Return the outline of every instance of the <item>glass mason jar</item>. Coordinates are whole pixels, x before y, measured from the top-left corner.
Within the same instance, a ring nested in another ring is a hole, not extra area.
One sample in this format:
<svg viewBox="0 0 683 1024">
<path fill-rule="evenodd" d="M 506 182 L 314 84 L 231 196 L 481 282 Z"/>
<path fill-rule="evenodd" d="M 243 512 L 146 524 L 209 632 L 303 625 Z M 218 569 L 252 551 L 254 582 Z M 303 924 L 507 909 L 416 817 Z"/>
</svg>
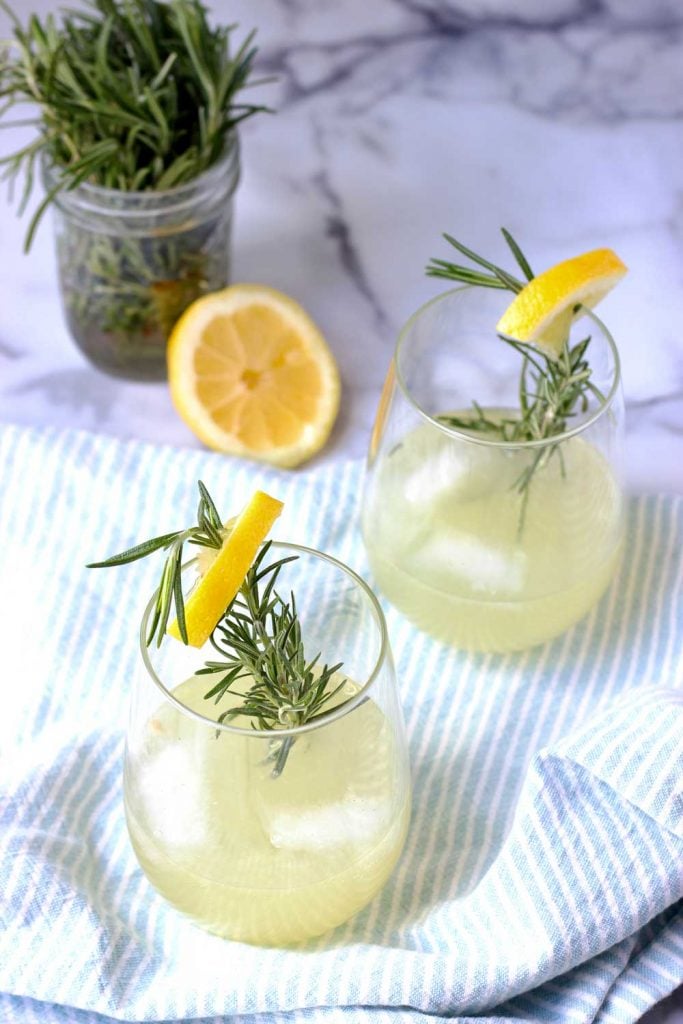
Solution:
<svg viewBox="0 0 683 1024">
<path fill-rule="evenodd" d="M 209 643 L 200 651 L 166 637 L 159 649 L 143 644 L 154 599 L 147 607 L 141 627 L 142 672 L 134 690 L 125 759 L 124 784 L 126 816 L 132 844 L 144 872 L 162 896 L 204 928 L 227 938 L 262 945 L 287 945 L 322 933 L 347 920 L 371 900 L 388 878 L 403 847 L 410 814 L 410 786 L 406 744 L 384 616 L 371 590 L 354 572 L 327 555 L 297 545 L 273 543 L 272 552 L 298 558 L 284 566 L 277 584 L 281 593 L 295 592 L 307 661 L 320 651 L 322 664 L 344 664 L 333 680 L 346 683 L 327 709 L 303 726 L 263 732 L 244 716 L 218 723 L 231 698 L 204 699 L 221 675 L 195 675 L 206 659 L 216 661 L 216 649 Z"/>
<path fill-rule="evenodd" d="M 188 183 L 167 190 L 123 191 L 84 183 L 74 189 L 58 192 L 53 203 L 59 280 L 64 313 L 73 339 L 87 358 L 100 369 L 112 375 L 142 381 L 161 380 L 166 378 L 166 344 L 174 323 L 191 302 L 204 293 L 223 287 L 229 281 L 232 198 L 239 179 L 239 152 L 237 135 L 232 136 L 220 161 Z M 46 192 L 55 187 L 58 177 L 56 169 L 44 163 L 43 172 Z"/>
<path fill-rule="evenodd" d="M 402 330 L 384 389 L 370 446 L 363 512 L 363 531 L 372 569 L 385 596 L 421 628 L 442 640 L 464 649 L 503 652 L 527 648 L 560 634 L 590 611 L 608 586 L 619 557 L 623 532 L 623 506 L 620 478 L 623 414 L 618 353 L 609 332 L 595 315 L 587 311 L 571 325 L 570 346 L 590 335 L 587 357 L 603 402 L 591 394 L 588 407 L 571 418 L 565 432 L 549 439 L 508 444 L 497 434 L 456 429 L 438 418 L 445 415 L 470 416 L 473 398 L 493 416 L 518 412 L 521 354 L 497 337 L 494 326 L 511 299 L 509 293 L 466 286 L 445 293 L 419 309 Z"/>
</svg>

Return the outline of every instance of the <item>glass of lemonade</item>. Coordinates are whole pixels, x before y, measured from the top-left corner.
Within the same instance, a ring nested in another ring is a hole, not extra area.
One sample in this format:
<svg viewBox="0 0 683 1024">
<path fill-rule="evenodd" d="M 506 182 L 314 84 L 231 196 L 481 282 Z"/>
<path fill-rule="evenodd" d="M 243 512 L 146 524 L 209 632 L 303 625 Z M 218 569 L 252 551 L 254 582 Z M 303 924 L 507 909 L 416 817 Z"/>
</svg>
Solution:
<svg viewBox="0 0 683 1024">
<path fill-rule="evenodd" d="M 271 548 L 276 557 L 298 556 L 284 566 L 276 588 L 284 596 L 293 591 L 308 657 L 321 651 L 320 663 L 343 664 L 333 681 L 342 688 L 320 714 L 302 726 L 264 731 L 243 714 L 218 722 L 219 715 L 240 701 L 224 695 L 218 703 L 205 697 L 215 683 L 213 674 L 195 674 L 199 665 L 217 656 L 210 642 L 200 651 L 165 637 L 159 648 L 144 643 L 155 598 L 146 609 L 141 628 L 142 670 L 135 689 L 126 749 L 124 783 L 126 816 L 133 847 L 149 880 L 170 903 L 208 930 L 231 939 L 264 945 L 286 945 L 316 936 L 344 922 L 367 904 L 385 883 L 403 849 L 410 813 L 410 785 L 406 745 L 391 653 L 383 613 L 371 590 L 356 574 L 334 558 L 300 546 L 275 542 Z"/>
<path fill-rule="evenodd" d="M 363 512 L 364 537 L 374 575 L 386 596 L 421 628 L 440 639 L 465 649 L 502 652 L 523 649 L 557 636 L 584 616 L 606 590 L 619 558 L 623 533 L 623 505 L 620 477 L 623 412 L 618 353 L 609 332 L 595 315 L 587 311 L 571 325 L 570 346 L 591 335 L 587 352 L 594 384 L 603 397 L 592 395 L 587 408 L 570 419 L 566 432 L 543 440 L 509 443 L 496 433 L 452 428 L 441 416 L 472 417 L 474 399 L 492 420 L 519 411 L 518 382 L 522 356 L 497 337 L 494 326 L 511 299 L 508 292 L 462 286 L 443 294 L 419 309 L 402 330 L 384 389 L 371 442 Z"/>
</svg>

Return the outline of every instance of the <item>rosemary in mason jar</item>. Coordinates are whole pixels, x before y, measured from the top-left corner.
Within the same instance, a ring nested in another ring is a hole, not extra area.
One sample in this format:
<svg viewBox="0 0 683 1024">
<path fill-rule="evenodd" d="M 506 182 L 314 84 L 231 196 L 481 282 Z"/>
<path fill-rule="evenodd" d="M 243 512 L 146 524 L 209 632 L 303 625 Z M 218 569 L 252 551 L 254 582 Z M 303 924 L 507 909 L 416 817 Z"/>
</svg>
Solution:
<svg viewBox="0 0 683 1024">
<path fill-rule="evenodd" d="M 38 169 L 42 165 L 45 194 L 33 212 L 26 236 L 27 251 L 46 208 L 55 206 L 60 281 L 67 320 L 77 343 L 98 366 L 116 374 L 147 379 L 165 375 L 165 342 L 176 319 L 196 296 L 227 284 L 232 195 L 237 183 L 239 168 L 236 127 L 263 107 L 241 102 L 240 93 L 252 81 L 253 31 L 233 50 L 232 27 L 212 27 L 200 0 L 91 0 L 82 10 L 64 10 L 60 18 L 31 16 L 25 26 L 3 0 L 0 5 L 12 18 L 13 39 L 0 49 L 0 117 L 22 103 L 34 107 L 30 120 L 5 123 L 35 126 L 36 136 L 1 162 L 9 182 L 25 175 L 19 208 L 23 213 L 30 200 Z"/>
</svg>

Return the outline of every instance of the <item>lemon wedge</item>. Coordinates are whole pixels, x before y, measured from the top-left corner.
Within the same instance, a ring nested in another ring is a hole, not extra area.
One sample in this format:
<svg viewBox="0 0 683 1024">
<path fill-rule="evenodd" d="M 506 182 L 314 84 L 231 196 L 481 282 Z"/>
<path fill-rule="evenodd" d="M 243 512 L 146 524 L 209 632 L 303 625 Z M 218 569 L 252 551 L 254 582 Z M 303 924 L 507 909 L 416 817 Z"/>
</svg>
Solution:
<svg viewBox="0 0 683 1024">
<path fill-rule="evenodd" d="M 236 595 L 261 545 L 283 508 L 283 503 L 263 492 L 257 490 L 240 515 L 226 525 L 226 537 L 216 556 L 203 573 L 185 601 L 185 618 L 188 641 L 191 646 L 200 647 L 206 642 L 227 607 Z M 177 619 L 168 627 L 168 634 L 180 641 L 181 637 Z"/>
<path fill-rule="evenodd" d="M 628 269 L 611 249 L 604 248 L 591 251 L 559 263 L 529 281 L 516 296 L 497 324 L 497 332 L 519 341 L 533 343 L 554 355 L 559 355 L 567 338 L 576 307 L 593 308 L 620 280 Z"/>
<path fill-rule="evenodd" d="M 172 331 L 167 350 L 170 392 L 177 411 L 197 437 L 214 450 L 253 458 L 283 467 L 296 466 L 316 453 L 326 443 L 339 409 L 340 379 L 334 358 L 320 331 L 298 303 L 272 288 L 250 284 L 237 284 L 198 299 L 187 309 Z"/>
</svg>

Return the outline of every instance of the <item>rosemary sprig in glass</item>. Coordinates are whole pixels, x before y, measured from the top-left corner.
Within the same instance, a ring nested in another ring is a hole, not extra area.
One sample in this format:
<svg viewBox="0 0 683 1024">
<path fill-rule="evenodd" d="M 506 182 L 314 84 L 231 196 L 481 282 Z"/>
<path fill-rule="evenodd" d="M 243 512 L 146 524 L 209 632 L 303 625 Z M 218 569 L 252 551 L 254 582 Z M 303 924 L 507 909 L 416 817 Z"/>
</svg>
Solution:
<svg viewBox="0 0 683 1024">
<path fill-rule="evenodd" d="M 569 428 L 569 421 L 574 416 L 587 411 L 592 396 L 602 404 L 606 399 L 591 379 L 591 370 L 586 354 L 591 340 L 590 336 L 571 346 L 567 339 L 558 357 L 539 347 L 499 334 L 501 340 L 520 354 L 522 359 L 518 388 L 519 411 L 511 416 L 490 415 L 477 401 L 472 401 L 472 412 L 463 416 L 445 414 L 438 417 L 440 421 L 455 428 L 489 435 L 512 444 L 540 441 L 562 434 Z M 502 233 L 524 277 L 523 281 L 477 254 L 448 234 L 443 238 L 480 269 L 433 258 L 426 269 L 427 275 L 473 286 L 506 290 L 517 293 L 535 276 L 527 259 L 512 235 L 503 227 Z M 557 443 L 537 448 L 529 463 L 511 485 L 521 496 L 519 532 L 523 529 L 531 484 L 535 475 L 556 452 L 562 460 L 561 445 Z"/>
<path fill-rule="evenodd" d="M 315 719 L 345 685 L 345 679 L 331 687 L 332 679 L 342 666 L 341 662 L 334 665 L 319 665 L 321 653 L 307 661 L 293 591 L 285 602 L 274 589 L 282 566 L 297 558 L 290 556 L 263 566 L 271 546 L 269 542 L 263 545 L 234 601 L 226 610 L 209 640 L 223 660 L 209 661 L 196 674 L 222 675 L 205 697 L 217 702 L 228 693 L 241 697 L 243 703 L 220 714 L 217 721 L 222 722 L 243 716 L 250 717 L 254 726 L 266 731 L 300 726 Z M 279 741 L 274 738 L 270 756 L 275 761 L 272 774 L 275 778 L 281 773 L 293 742 L 290 737 Z M 245 693 L 233 687 L 241 680 L 249 681 Z"/>
<path fill-rule="evenodd" d="M 277 580 L 283 566 L 298 556 L 290 556 L 265 564 L 272 543 L 263 544 L 236 596 L 226 609 L 209 640 L 221 657 L 220 661 L 206 661 L 196 675 L 221 675 L 204 697 L 217 703 L 227 694 L 238 695 L 242 703 L 218 715 L 219 724 L 240 716 L 251 718 L 252 727 L 268 731 L 299 726 L 314 720 L 345 685 L 346 678 L 333 685 L 333 679 L 344 663 L 320 665 L 321 653 L 307 659 L 294 594 L 286 601 L 275 591 Z M 207 548 L 221 549 L 227 530 L 205 485 L 198 481 L 200 495 L 196 526 L 166 534 L 139 544 L 105 560 L 88 564 L 88 568 L 113 567 L 133 562 L 159 550 L 167 550 L 154 609 L 146 640 L 148 647 L 156 637 L 157 646 L 161 646 L 173 603 L 183 643 L 188 644 L 182 588 L 182 555 L 185 542 Z M 294 741 L 289 737 L 279 740 L 274 736 L 269 757 L 275 762 L 271 773 L 275 778 L 281 774 Z M 248 681 L 245 691 L 233 689 L 239 681 Z"/>
</svg>

